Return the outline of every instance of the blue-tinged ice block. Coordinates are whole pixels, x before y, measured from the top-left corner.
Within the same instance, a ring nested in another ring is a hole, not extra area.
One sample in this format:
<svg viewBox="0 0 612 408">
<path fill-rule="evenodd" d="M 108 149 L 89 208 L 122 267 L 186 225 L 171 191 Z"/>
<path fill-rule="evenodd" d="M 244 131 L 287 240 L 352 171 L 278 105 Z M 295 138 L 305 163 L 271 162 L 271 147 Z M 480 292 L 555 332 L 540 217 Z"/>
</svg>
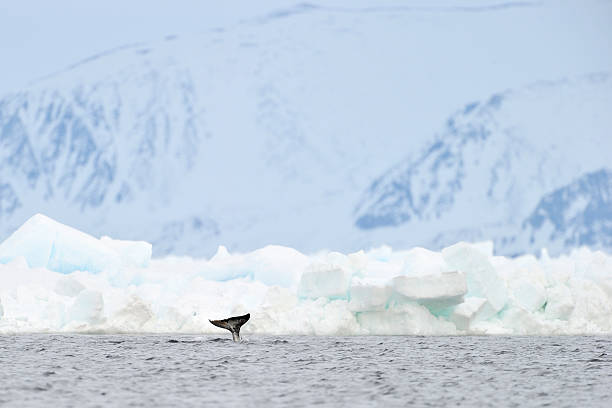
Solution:
<svg viewBox="0 0 612 408">
<path fill-rule="evenodd" d="M 459 330 L 469 330 L 472 324 L 480 320 L 484 320 L 490 317 L 494 312 L 489 305 L 486 298 L 475 297 L 471 297 L 455 307 L 450 315 L 449 320 L 453 322 Z"/>
<path fill-rule="evenodd" d="M 489 255 L 476 246 L 464 242 L 460 242 L 442 250 L 442 255 L 448 266 L 455 270 L 465 273 L 467 280 L 468 297 L 485 297 L 496 314 L 505 306 L 508 299 L 508 292 L 505 284 L 489 260 Z"/>
<path fill-rule="evenodd" d="M 44 267 L 53 271 L 66 274 L 78 270 L 98 273 L 104 270 L 110 270 L 128 267 L 147 267 L 151 257 L 151 245 L 145 242 L 116 241 L 106 237 L 101 240 L 58 222 L 41 214 L 37 214 L 29 219 L 0 245 L 0 263 L 7 263 L 19 256 L 24 257 L 30 267 Z"/>
<path fill-rule="evenodd" d="M 301 277 L 298 287 L 298 296 L 305 298 L 317 298 L 321 297 L 334 299 L 341 298 L 346 298 L 348 294 L 351 277 L 350 271 L 339 265 L 320 263 L 312 263 L 304 272 Z"/>
<path fill-rule="evenodd" d="M 392 293 L 392 288 L 383 281 L 370 278 L 353 278 L 350 287 L 350 300 L 348 306 L 351 311 L 355 312 L 378 311 L 384 311 Z"/>
<path fill-rule="evenodd" d="M 466 276 L 461 272 L 453 271 L 436 274 L 419 276 L 398 276 L 392 279 L 392 286 L 394 291 L 404 300 L 417 302 L 425 306 L 433 313 L 437 314 L 447 308 L 462 303 L 467 292 Z"/>
</svg>

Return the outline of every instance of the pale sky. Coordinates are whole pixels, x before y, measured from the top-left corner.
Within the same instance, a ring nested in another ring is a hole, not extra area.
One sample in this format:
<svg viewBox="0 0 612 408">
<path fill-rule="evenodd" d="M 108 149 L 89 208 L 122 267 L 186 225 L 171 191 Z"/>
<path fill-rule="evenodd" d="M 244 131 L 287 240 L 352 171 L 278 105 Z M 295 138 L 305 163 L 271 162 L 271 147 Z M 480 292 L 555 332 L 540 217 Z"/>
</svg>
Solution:
<svg viewBox="0 0 612 408">
<path fill-rule="evenodd" d="M 102 2 L 75 0 L 18 0 L 0 0 L 0 50 L 2 50 L 0 84 L 0 93 L 21 88 L 32 80 L 63 68 L 91 55 L 129 43 L 154 41 L 170 34 L 186 34 L 205 31 L 219 25 L 225 26 L 249 17 L 257 16 L 279 5 L 280 1 L 253 2 L 249 1 L 213 1 L 179 0 L 166 1 L 156 0 L 106 0 Z"/>
<path fill-rule="evenodd" d="M 92 55 L 120 46 L 137 42 L 155 41 L 171 34 L 185 35 L 209 30 L 217 26 L 227 26 L 247 19 L 265 15 L 268 11 L 289 7 L 300 1 L 273 0 L 257 1 L 240 0 L 228 1 L 176 0 L 110 0 L 100 1 L 64 0 L 0 0 L 0 49 L 2 53 L 0 68 L 0 95 L 8 91 L 21 89 L 31 81 L 57 71 Z M 609 51 L 612 56 L 612 2 L 605 0 L 582 1 L 576 0 L 545 1 L 554 10 L 554 3 L 565 3 L 564 10 L 575 7 L 579 15 L 591 14 L 591 38 L 599 37 L 599 41 L 609 43 Z M 396 0 L 370 1 L 330 0 L 316 4 L 331 6 L 337 5 L 374 4 L 379 5 L 387 3 L 429 8 L 439 6 L 446 7 L 483 5 L 503 5 L 505 1 L 485 0 L 465 0 L 461 1 L 439 0 L 420 0 L 401 2 Z M 576 41 L 580 41 L 585 31 L 584 25 L 576 34 Z M 535 29 L 535 27 L 522 27 L 518 20 L 516 30 Z M 571 32 L 576 28 L 568 24 L 567 31 Z"/>
</svg>

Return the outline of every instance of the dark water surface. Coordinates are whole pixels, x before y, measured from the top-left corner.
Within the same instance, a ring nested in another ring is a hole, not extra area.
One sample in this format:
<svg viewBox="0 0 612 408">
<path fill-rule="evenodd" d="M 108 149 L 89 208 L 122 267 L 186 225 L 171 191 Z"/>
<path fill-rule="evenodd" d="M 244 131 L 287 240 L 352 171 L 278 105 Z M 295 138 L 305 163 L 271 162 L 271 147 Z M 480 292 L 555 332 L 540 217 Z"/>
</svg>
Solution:
<svg viewBox="0 0 612 408">
<path fill-rule="evenodd" d="M 14 407 L 113 406 L 301 406 L 317 405 L 338 406 L 523 406 L 612 407 L 612 337 L 316 337 L 293 336 L 281 337 L 253 336 L 243 343 L 234 343 L 229 339 L 215 336 L 152 335 L 2 335 L 0 339 L 0 406 Z"/>
</svg>

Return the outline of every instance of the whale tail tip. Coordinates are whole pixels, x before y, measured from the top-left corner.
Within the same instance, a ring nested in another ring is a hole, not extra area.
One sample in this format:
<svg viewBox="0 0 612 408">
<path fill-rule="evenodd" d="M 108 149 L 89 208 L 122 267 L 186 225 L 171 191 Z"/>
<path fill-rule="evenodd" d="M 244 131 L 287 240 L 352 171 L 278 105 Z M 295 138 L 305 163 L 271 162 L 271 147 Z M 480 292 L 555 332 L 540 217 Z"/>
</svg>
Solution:
<svg viewBox="0 0 612 408">
<path fill-rule="evenodd" d="M 240 328 L 250 319 L 250 315 L 248 312 L 247 314 L 240 316 L 231 317 L 226 319 L 220 320 L 209 320 L 211 324 L 224 329 L 229 330 L 232 334 L 233 340 L 236 342 L 240 341 Z"/>
</svg>

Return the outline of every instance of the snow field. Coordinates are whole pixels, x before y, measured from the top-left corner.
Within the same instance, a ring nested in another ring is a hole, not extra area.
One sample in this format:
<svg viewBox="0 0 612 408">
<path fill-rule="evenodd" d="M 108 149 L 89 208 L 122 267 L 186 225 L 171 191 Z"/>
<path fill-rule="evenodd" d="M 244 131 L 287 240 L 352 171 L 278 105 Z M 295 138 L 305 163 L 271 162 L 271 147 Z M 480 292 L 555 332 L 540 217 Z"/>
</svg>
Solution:
<svg viewBox="0 0 612 408">
<path fill-rule="evenodd" d="M 399 251 L 384 247 L 348 254 L 327 251 L 306 255 L 288 247 L 268 246 L 245 254 L 232 254 L 222 245 L 211 259 L 180 257 L 151 259 L 151 244 L 116 240 L 106 237 L 98 239 L 41 215 L 35 215 L 0 245 L 0 333 L 45 332 L 115 333 L 132 332 L 223 333 L 207 320 L 251 312 L 251 321 L 242 329 L 245 334 L 367 335 L 382 334 L 593 334 L 612 333 L 612 257 L 602 252 L 581 248 L 567 255 L 552 259 L 544 249 L 539 258 L 529 255 L 512 258 L 494 256 L 492 243 L 469 244 L 461 242 L 437 252 L 419 248 Z"/>
</svg>

